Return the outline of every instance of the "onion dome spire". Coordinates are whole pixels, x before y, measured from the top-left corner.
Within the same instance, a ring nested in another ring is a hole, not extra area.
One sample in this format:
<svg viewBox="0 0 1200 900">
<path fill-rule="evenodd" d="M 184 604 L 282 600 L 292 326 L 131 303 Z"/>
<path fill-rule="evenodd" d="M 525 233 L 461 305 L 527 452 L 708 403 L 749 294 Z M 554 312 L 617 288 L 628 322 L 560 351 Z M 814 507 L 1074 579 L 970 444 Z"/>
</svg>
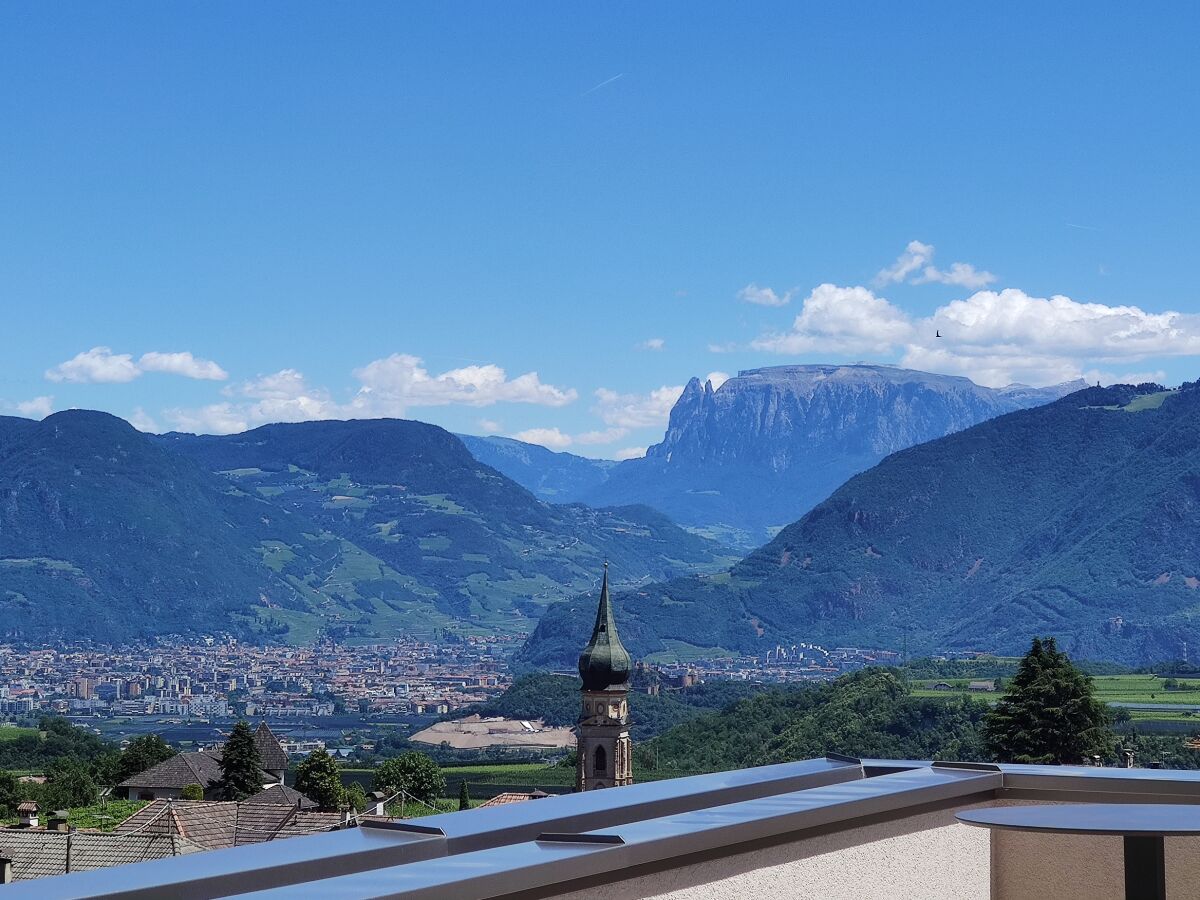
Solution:
<svg viewBox="0 0 1200 900">
<path fill-rule="evenodd" d="M 579 659 L 579 672 L 585 690 L 603 690 L 625 686 L 628 682 L 631 666 L 631 658 L 621 642 L 617 630 L 608 588 L 608 563 L 605 562 L 603 581 L 597 615 L 591 639 Z"/>
</svg>

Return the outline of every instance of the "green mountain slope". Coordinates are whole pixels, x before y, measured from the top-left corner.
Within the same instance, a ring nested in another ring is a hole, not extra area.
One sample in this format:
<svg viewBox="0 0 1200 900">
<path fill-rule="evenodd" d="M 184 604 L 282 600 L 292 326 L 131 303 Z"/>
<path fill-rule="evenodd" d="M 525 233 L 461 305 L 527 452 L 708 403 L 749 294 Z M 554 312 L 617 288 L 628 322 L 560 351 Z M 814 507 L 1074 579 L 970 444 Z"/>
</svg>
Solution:
<svg viewBox="0 0 1200 900">
<path fill-rule="evenodd" d="M 718 569 L 729 560 L 716 544 L 685 532 L 658 513 L 642 507 L 597 510 L 579 505 L 551 506 L 499 473 L 475 460 L 459 440 L 438 427 L 401 419 L 270 425 L 231 437 L 167 435 L 158 440 L 237 486 L 311 522 L 358 553 L 314 588 L 361 606 L 421 604 L 441 616 L 490 630 L 527 630 L 546 604 L 592 586 L 606 557 L 629 583 L 666 577 L 697 568 Z M 284 557 L 295 547 L 279 549 Z"/>
<path fill-rule="evenodd" d="M 891 647 L 923 652 L 966 647 L 1018 653 L 1032 634 L 1055 634 L 1074 657 L 1137 661 L 1183 657 L 1200 639 L 1200 392 L 1193 384 L 1173 393 L 1154 386 L 1087 389 L 1044 407 L 1013 413 L 895 454 L 852 480 L 765 546 L 721 575 L 680 579 L 616 596 L 623 638 L 638 656 L 687 645 L 752 653 L 800 641 Z M 564 665 L 587 632 L 587 604 L 570 602 L 549 610 L 521 654 L 526 665 Z"/>
<path fill-rule="evenodd" d="M 253 607 L 301 608 L 304 602 L 280 575 L 263 566 L 258 547 L 271 540 L 299 545 L 306 567 L 319 567 L 322 548 L 304 548 L 303 523 L 205 473 L 190 461 L 162 449 L 121 420 L 103 413 L 72 411 L 54 414 L 40 423 L 9 419 L 0 424 L 0 635 L 8 639 L 59 637 L 115 641 L 131 637 L 207 629 Z"/>
</svg>

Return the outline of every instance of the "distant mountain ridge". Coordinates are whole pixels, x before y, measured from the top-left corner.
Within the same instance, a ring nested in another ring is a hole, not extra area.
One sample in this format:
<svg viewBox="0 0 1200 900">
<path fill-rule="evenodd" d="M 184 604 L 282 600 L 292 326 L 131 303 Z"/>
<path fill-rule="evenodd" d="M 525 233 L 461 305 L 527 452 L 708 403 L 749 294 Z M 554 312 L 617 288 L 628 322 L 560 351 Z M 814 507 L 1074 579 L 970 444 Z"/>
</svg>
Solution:
<svg viewBox="0 0 1200 900">
<path fill-rule="evenodd" d="M 607 479 L 610 471 L 619 464 L 615 461 L 586 458 L 571 453 L 553 451 L 542 446 L 495 435 L 482 437 L 462 434 L 456 434 L 477 460 L 495 469 L 529 490 L 540 499 L 554 503 L 576 502 Z"/>
<path fill-rule="evenodd" d="M 1194 383 L 1170 392 L 1156 385 L 1085 389 L 1050 404 L 1001 416 L 943 438 L 905 449 L 856 477 L 725 574 L 679 579 L 615 594 L 622 638 L 636 656 L 711 647 L 749 654 L 802 641 L 899 649 L 906 644 L 913 654 L 960 648 L 1019 654 L 1033 634 L 1052 634 L 1075 657 L 1142 663 L 1194 654 L 1200 640 L 1200 385 Z M 543 617 L 519 659 L 529 667 L 567 664 L 588 624 L 589 604 L 581 600 L 554 605 Z"/>
<path fill-rule="evenodd" d="M 675 404 L 664 439 L 648 449 L 645 458 L 626 461 L 611 470 L 607 479 L 581 496 L 585 502 L 600 505 L 640 502 L 661 510 L 680 523 L 744 547 L 755 546 L 820 502 L 851 476 L 869 468 L 890 453 L 967 428 L 996 416 L 1046 403 L 1085 386 L 1082 381 L 1043 389 L 1016 385 L 1001 389 L 984 388 L 963 377 L 932 374 L 890 366 L 862 365 L 794 365 L 745 370 L 716 388 L 693 377 Z"/>
<path fill-rule="evenodd" d="M 496 471 L 476 461 L 457 438 L 435 426 L 400 419 L 270 425 L 236 436 L 145 435 L 110 414 L 75 410 L 52 415 L 41 422 L 0 417 L 0 638 L 121 640 L 158 635 L 227 632 L 249 637 L 307 642 L 324 635 L 349 640 L 386 639 L 400 633 L 430 637 L 439 631 L 511 632 L 527 629 L 549 601 L 589 588 L 607 557 L 616 560 L 629 582 L 660 578 L 699 568 L 717 569 L 728 556 L 715 544 L 681 530 L 661 514 L 644 507 L 595 510 L 580 505 L 550 506 Z"/>
</svg>

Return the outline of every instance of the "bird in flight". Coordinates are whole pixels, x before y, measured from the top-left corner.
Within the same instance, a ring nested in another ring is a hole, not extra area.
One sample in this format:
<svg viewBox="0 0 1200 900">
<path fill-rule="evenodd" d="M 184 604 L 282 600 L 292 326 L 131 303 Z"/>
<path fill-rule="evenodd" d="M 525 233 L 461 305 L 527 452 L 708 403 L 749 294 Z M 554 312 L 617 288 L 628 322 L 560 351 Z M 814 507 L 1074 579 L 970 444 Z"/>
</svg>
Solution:
<svg viewBox="0 0 1200 900">
<path fill-rule="evenodd" d="M 941 338 L 940 330 L 936 330 L 935 337 L 937 338 Z"/>
</svg>

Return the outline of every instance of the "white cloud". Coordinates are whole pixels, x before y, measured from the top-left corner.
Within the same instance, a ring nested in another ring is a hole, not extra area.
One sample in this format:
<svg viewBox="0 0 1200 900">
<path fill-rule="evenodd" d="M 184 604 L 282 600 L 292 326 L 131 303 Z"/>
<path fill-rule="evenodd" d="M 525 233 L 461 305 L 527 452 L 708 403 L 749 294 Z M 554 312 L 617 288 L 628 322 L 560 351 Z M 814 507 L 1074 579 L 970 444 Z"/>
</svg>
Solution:
<svg viewBox="0 0 1200 900">
<path fill-rule="evenodd" d="M 45 378 L 55 382 L 88 383 L 126 383 L 134 380 L 146 372 L 163 372 L 201 380 L 224 380 L 229 376 L 216 362 L 195 357 L 191 352 L 147 352 L 135 363 L 131 354 L 114 354 L 108 346 L 98 346 L 84 352 L 46 371 Z"/>
<path fill-rule="evenodd" d="M 622 394 L 603 387 L 595 391 L 596 403 L 592 410 L 608 425 L 624 428 L 660 426 L 667 423 L 670 411 L 682 392 L 683 386 L 663 386 L 646 394 Z"/>
<path fill-rule="evenodd" d="M 218 433 L 231 433 L 271 422 L 296 422 L 322 419 L 404 417 L 410 408 L 455 404 L 481 407 L 501 402 L 510 402 L 559 407 L 576 400 L 577 392 L 541 382 L 535 371 L 509 379 L 503 369 L 495 365 L 470 366 L 432 375 L 423 367 L 421 358 L 396 353 L 356 369 L 353 374 L 361 386 L 346 402 L 339 402 L 327 388 L 310 385 L 301 372 L 289 368 L 222 389 L 228 401 L 196 409 L 171 409 L 165 413 L 179 430 Z"/>
<path fill-rule="evenodd" d="M 31 418 L 41 419 L 53 413 L 53 396 L 39 396 L 32 399 L 16 403 L 16 409 L 19 414 Z"/>
<path fill-rule="evenodd" d="M 97 346 L 74 357 L 46 371 L 44 376 L 49 380 L 55 382 L 88 383 L 124 383 L 136 379 L 142 373 L 129 354 L 113 354 L 111 348 L 104 346 Z"/>
<path fill-rule="evenodd" d="M 1121 384 L 1139 384 L 1147 382 L 1165 384 L 1168 376 L 1164 370 L 1124 372 L 1120 374 L 1092 369 L 1083 373 L 1082 377 L 1090 384 L 1098 382 L 1104 385 Z"/>
<path fill-rule="evenodd" d="M 714 390 L 719 389 L 730 377 L 727 373 L 720 371 L 712 371 L 706 376 L 705 381 L 711 383 Z"/>
<path fill-rule="evenodd" d="M 796 354 L 813 352 L 832 353 L 885 353 L 911 336 L 912 326 L 904 311 L 864 287 L 842 287 L 826 283 L 816 287 L 804 301 L 801 310 L 789 332 L 763 335 L 751 343 L 753 348 L 777 353 Z"/>
<path fill-rule="evenodd" d="M 631 459 L 644 457 L 647 449 L 646 447 L 629 447 L 617 451 L 613 458 L 620 461 Z"/>
<path fill-rule="evenodd" d="M 636 349 L 655 351 L 663 350 L 665 346 L 665 339 L 656 337 L 646 340 L 636 345 Z"/>
<path fill-rule="evenodd" d="M 999 291 L 980 291 L 967 298 L 944 305 L 914 330 L 917 337 L 906 347 L 902 364 L 936 371 L 965 374 L 982 384 L 1001 385 L 1016 381 L 1033 384 L 1057 383 L 1080 378 L 1089 363 L 1136 362 L 1150 357 L 1200 355 L 1200 316 L 1175 312 L 1149 313 L 1137 307 L 1078 302 L 1062 295 L 1045 298 L 1033 297 L 1016 288 Z M 942 339 L 931 337 L 940 331 Z"/>
<path fill-rule="evenodd" d="M 537 372 L 529 372 L 509 380 L 504 369 L 494 365 L 473 365 L 432 375 L 423 367 L 421 358 L 405 354 L 394 354 L 370 363 L 353 373 L 362 385 L 351 405 L 367 414 L 401 415 L 410 407 L 456 404 L 487 406 L 499 402 L 513 402 L 558 407 L 574 402 L 578 395 L 574 389 L 565 389 L 541 382 Z"/>
<path fill-rule="evenodd" d="M 145 433 L 161 433 L 162 430 L 153 417 L 146 413 L 142 407 L 136 407 L 128 421 L 138 430 Z"/>
<path fill-rule="evenodd" d="M 564 450 L 574 442 L 571 436 L 563 433 L 556 427 L 551 428 L 535 428 L 524 430 L 511 436 L 517 440 L 540 445 L 556 451 Z"/>
<path fill-rule="evenodd" d="M 584 432 L 574 436 L 574 442 L 583 445 L 609 444 L 623 437 L 628 433 L 628 429 L 623 427 L 612 427 L 607 429 Z"/>
<path fill-rule="evenodd" d="M 195 357 L 191 352 L 175 352 L 167 353 L 152 351 L 142 355 L 138 363 L 141 370 L 145 372 L 161 372 L 175 374 L 198 380 L 224 380 L 228 378 L 228 373 L 213 361 Z"/>
<path fill-rule="evenodd" d="M 989 272 L 975 269 L 971 264 L 959 262 L 952 263 L 949 270 L 941 270 L 932 264 L 936 247 L 932 245 L 913 240 L 891 266 L 880 271 L 875 278 L 875 285 L 881 287 L 888 284 L 907 281 L 911 284 L 940 283 L 975 289 L 981 288 L 995 281 L 997 277 Z"/>
<path fill-rule="evenodd" d="M 500 422 L 482 417 L 478 422 L 478 427 L 486 434 L 495 434 L 502 431 L 503 427 Z"/>
<path fill-rule="evenodd" d="M 771 287 L 761 287 L 752 282 L 744 287 L 738 292 L 737 299 L 742 302 L 765 306 L 776 307 L 788 304 L 795 293 L 794 289 L 786 291 L 781 295 L 776 293 Z"/>
</svg>

